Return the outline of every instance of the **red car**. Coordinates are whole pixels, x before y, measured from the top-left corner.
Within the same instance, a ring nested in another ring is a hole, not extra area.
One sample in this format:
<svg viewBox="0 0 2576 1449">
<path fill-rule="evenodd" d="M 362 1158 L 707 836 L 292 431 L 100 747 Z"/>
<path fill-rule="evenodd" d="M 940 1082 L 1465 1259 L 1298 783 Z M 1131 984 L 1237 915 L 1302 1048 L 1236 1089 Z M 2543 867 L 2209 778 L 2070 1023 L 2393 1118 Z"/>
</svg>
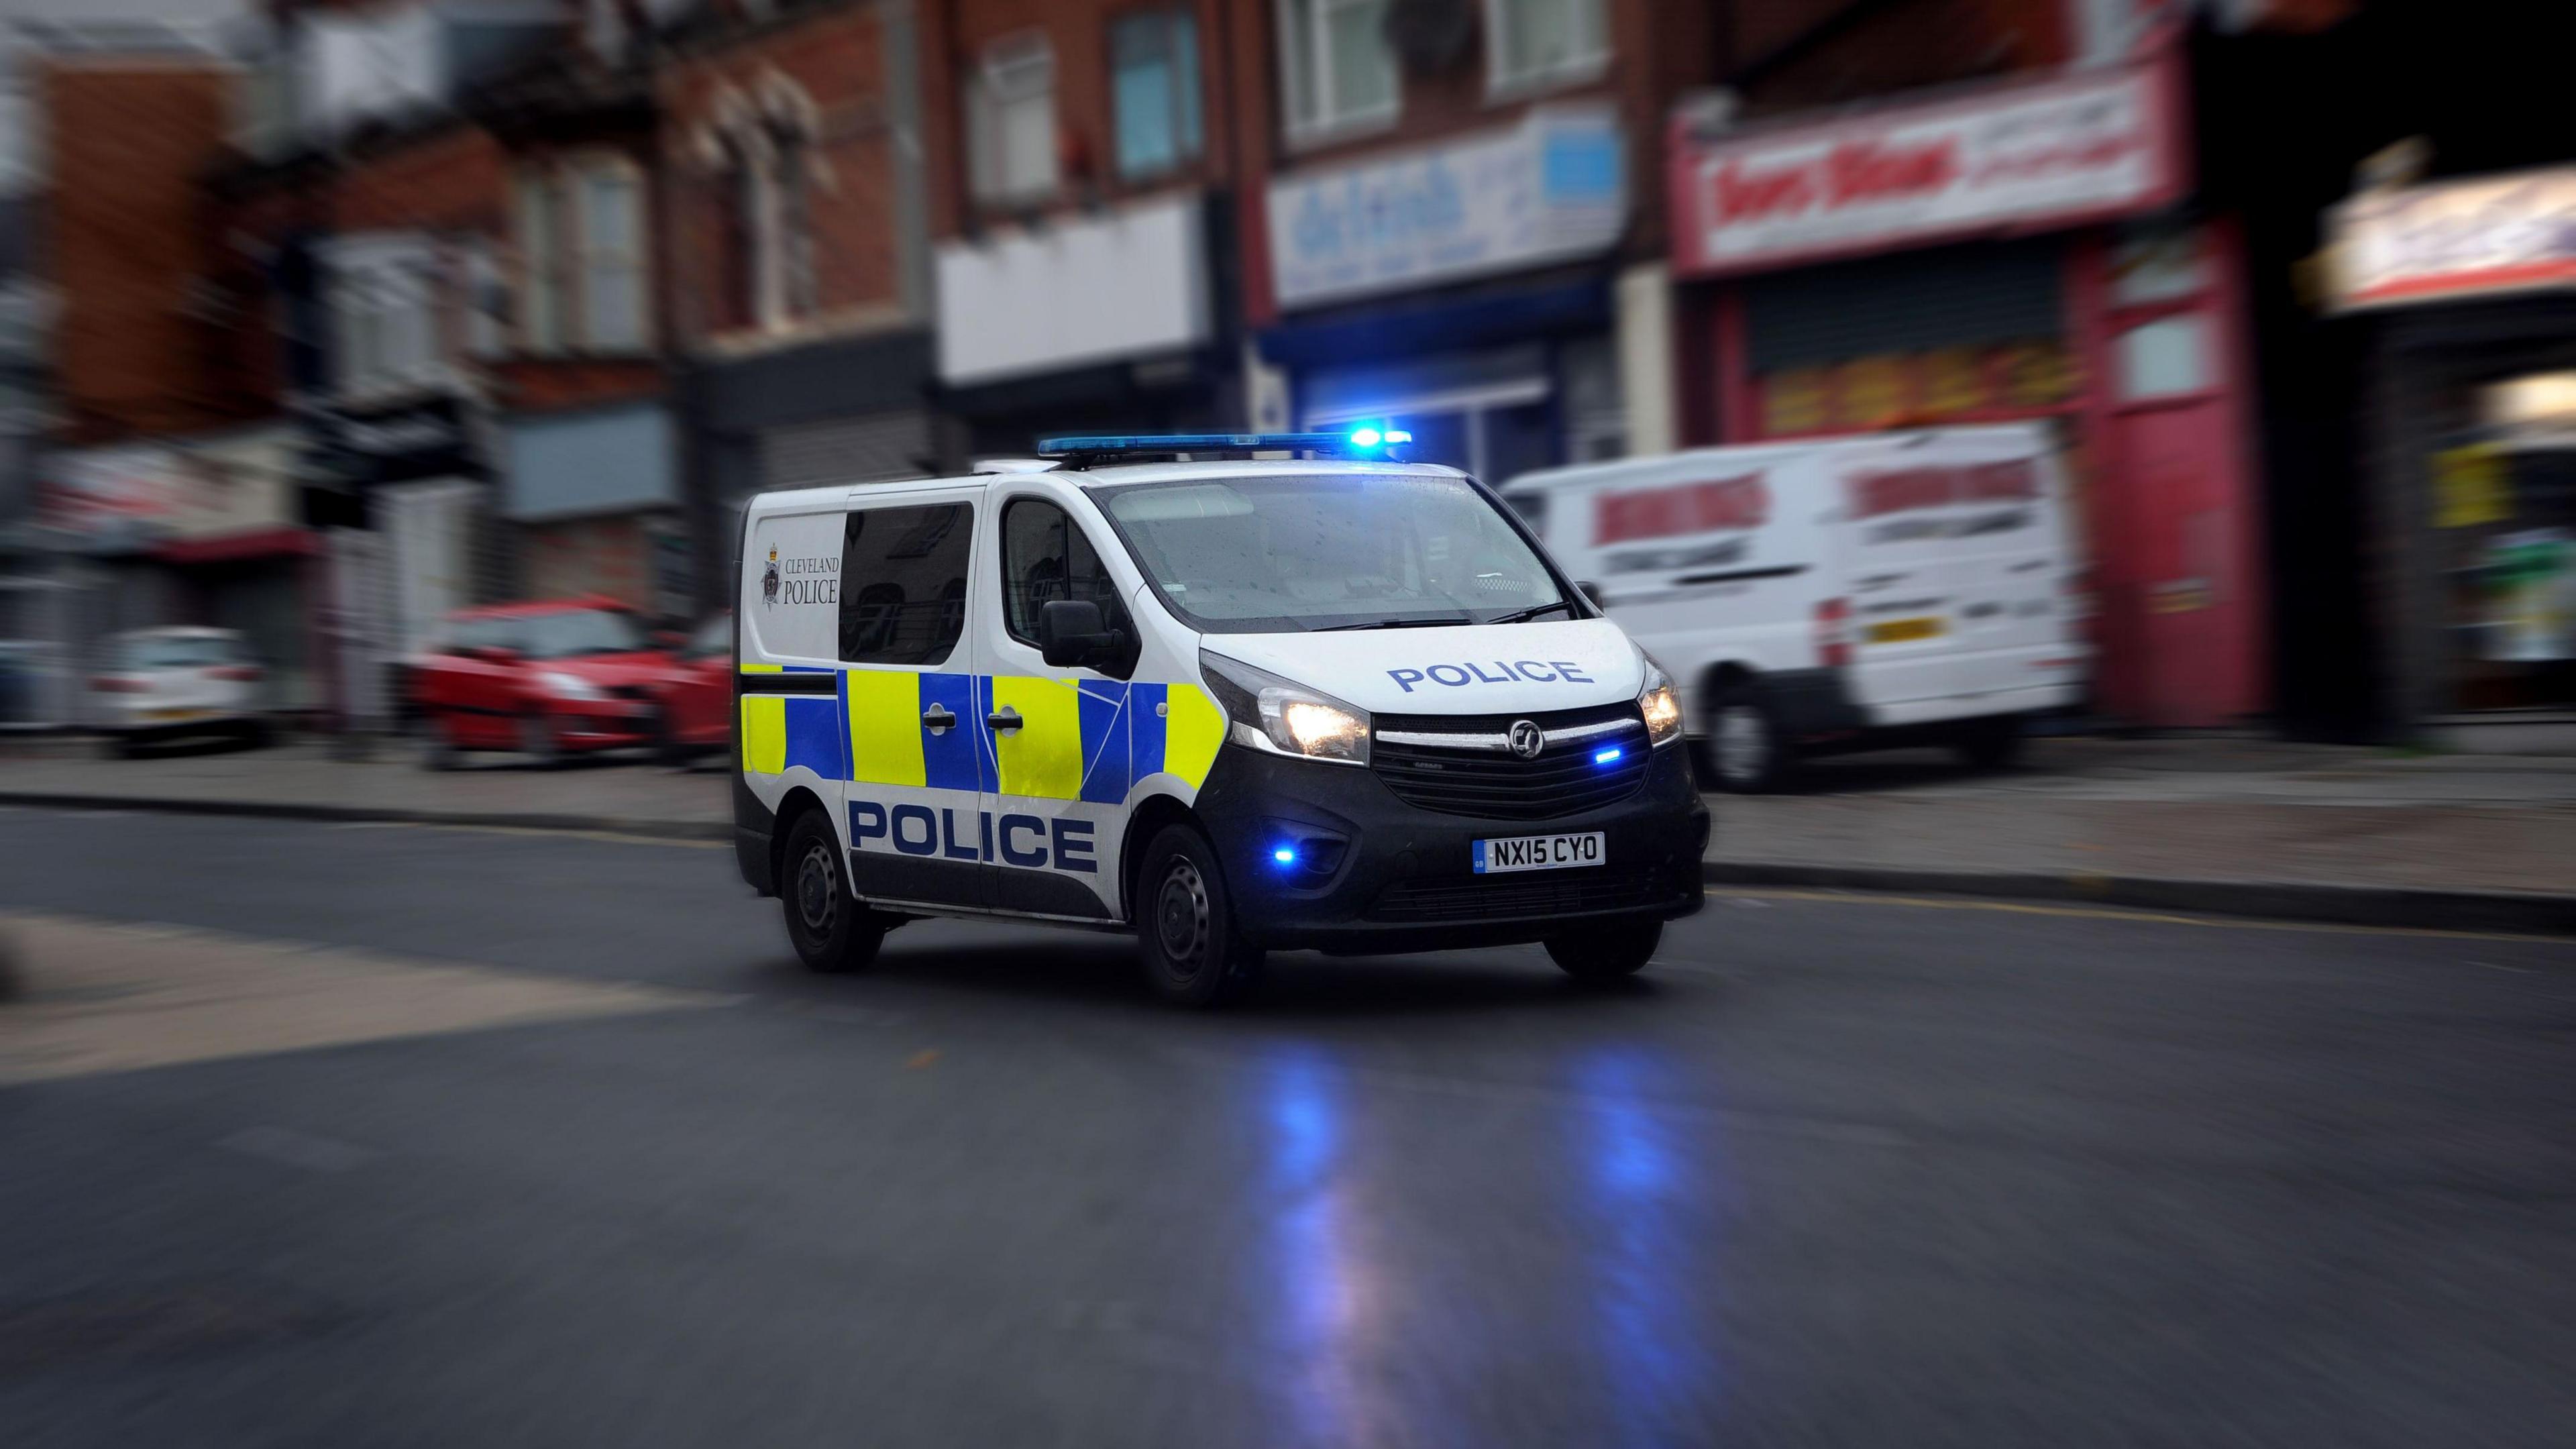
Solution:
<svg viewBox="0 0 2576 1449">
<path fill-rule="evenodd" d="M 623 605 L 604 598 L 499 605 L 458 611 L 446 617 L 443 640 L 413 664 L 411 690 L 427 743 L 427 764 L 443 769 L 463 750 L 514 750 L 549 765 L 572 753 L 646 745 L 672 756 L 727 741 L 730 727 L 730 630 L 711 627 L 682 647 L 676 636 L 655 636 Z M 713 667 L 700 646 L 710 636 L 717 640 Z"/>
</svg>

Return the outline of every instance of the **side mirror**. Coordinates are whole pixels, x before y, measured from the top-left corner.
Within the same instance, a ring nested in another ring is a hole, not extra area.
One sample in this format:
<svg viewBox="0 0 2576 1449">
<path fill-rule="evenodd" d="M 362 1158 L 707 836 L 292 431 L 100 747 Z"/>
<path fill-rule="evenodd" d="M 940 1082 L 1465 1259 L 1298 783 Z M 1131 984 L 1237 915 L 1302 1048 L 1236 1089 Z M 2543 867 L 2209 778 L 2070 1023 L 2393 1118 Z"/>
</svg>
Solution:
<svg viewBox="0 0 2576 1449">
<path fill-rule="evenodd" d="M 1107 627 L 1098 603 L 1088 600 L 1052 600 L 1041 606 L 1038 632 L 1042 658 L 1053 667 L 1097 667 L 1114 662 L 1126 642 L 1123 633 Z"/>
<path fill-rule="evenodd" d="M 1606 610 L 1603 593 L 1598 583 L 1589 581 L 1577 581 L 1576 589 L 1596 608 Z"/>
</svg>

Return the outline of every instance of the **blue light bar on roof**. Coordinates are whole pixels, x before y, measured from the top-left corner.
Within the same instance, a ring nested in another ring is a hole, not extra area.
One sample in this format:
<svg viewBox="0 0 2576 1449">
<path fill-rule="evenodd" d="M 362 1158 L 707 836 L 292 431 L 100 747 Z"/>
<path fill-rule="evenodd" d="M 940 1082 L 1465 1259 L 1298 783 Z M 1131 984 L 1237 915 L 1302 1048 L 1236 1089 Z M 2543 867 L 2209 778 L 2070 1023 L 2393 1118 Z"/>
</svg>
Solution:
<svg viewBox="0 0 2576 1449">
<path fill-rule="evenodd" d="M 1412 441 L 1409 432 L 1362 427 L 1349 433 L 1323 432 L 1256 434 L 1078 435 L 1040 439 L 1037 454 L 1046 457 L 1162 456 L 1179 453 L 1272 452 L 1302 452 L 1351 456 L 1379 456 L 1385 448 Z"/>
</svg>

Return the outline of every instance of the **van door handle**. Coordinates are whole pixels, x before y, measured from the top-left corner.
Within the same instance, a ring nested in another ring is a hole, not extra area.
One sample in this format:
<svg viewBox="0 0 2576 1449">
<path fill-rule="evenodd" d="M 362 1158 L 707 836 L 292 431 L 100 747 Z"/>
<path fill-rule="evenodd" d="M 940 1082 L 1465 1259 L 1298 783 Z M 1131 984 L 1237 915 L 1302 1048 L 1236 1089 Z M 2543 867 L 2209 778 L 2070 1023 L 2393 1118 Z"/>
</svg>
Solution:
<svg viewBox="0 0 2576 1449">
<path fill-rule="evenodd" d="M 999 712 L 988 715 L 987 724 L 995 732 L 1011 732 L 1019 730 L 1023 723 L 1022 717 L 1015 708 L 1007 707 Z"/>
<path fill-rule="evenodd" d="M 934 704 L 930 709 L 924 711 L 921 717 L 925 728 L 934 735 L 940 735 L 957 724 L 957 716 L 943 705 Z"/>
</svg>

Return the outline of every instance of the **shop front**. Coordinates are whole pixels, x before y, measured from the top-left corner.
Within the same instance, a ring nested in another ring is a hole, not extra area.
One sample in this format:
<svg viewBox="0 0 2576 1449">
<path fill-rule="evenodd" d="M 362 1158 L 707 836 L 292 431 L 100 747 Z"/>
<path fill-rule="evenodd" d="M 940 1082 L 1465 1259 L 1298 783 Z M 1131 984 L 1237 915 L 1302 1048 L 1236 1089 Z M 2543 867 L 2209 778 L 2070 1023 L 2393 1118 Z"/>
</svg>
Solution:
<svg viewBox="0 0 2576 1449">
<path fill-rule="evenodd" d="M 1627 444 L 1620 378 L 1614 253 L 1628 221 L 1624 141 L 1613 110 L 1589 105 L 1536 109 L 1511 126 L 1440 142 L 1274 176 L 1266 194 L 1271 291 L 1282 321 L 1258 334 L 1259 353 L 1288 383 L 1277 414 L 1254 417 L 1255 427 L 1329 429 L 1370 421 L 1413 433 L 1412 458 L 1460 466 L 1497 485 L 1534 468 L 1620 456 Z"/>
<path fill-rule="evenodd" d="M 2464 747 L 2509 750 L 2576 747 L 2576 167 L 2362 192 L 2329 218 L 2334 300 L 2368 359 L 2364 414 L 2372 476 L 2376 574 L 2371 581 L 2390 721 L 2404 732 Z"/>
<path fill-rule="evenodd" d="M 1675 118 L 1670 152 L 1675 279 L 1693 290 L 1710 334 L 1681 344 L 1706 349 L 1722 441 L 1741 443 L 1980 422 L 2037 421 L 2062 440 L 2086 576 L 2070 582 L 2097 644 L 2095 708 L 2114 718 L 2154 726 L 2215 726 L 2267 707 L 2257 481 L 2249 445 L 2241 260 L 2232 225 L 2192 206 L 2179 54 L 2167 51 L 2134 65 L 1968 88 L 1811 121 L 1798 117 L 1713 129 L 1688 110 Z"/>
<path fill-rule="evenodd" d="M 965 451 L 971 457 L 1026 455 L 1046 434 L 1242 431 L 1238 345 L 1209 262 L 1231 245 L 1221 230 L 1231 210 L 1191 190 L 940 243 L 935 258 L 939 319 L 937 362 L 941 408 L 963 426 Z"/>
<path fill-rule="evenodd" d="M 503 512 L 518 528 L 520 596 L 531 599 L 606 596 L 657 620 L 686 621 L 693 613 L 697 590 L 683 523 L 674 430 L 669 412 L 657 403 L 627 403 L 603 408 L 514 418 L 505 425 L 507 465 Z"/>
</svg>

